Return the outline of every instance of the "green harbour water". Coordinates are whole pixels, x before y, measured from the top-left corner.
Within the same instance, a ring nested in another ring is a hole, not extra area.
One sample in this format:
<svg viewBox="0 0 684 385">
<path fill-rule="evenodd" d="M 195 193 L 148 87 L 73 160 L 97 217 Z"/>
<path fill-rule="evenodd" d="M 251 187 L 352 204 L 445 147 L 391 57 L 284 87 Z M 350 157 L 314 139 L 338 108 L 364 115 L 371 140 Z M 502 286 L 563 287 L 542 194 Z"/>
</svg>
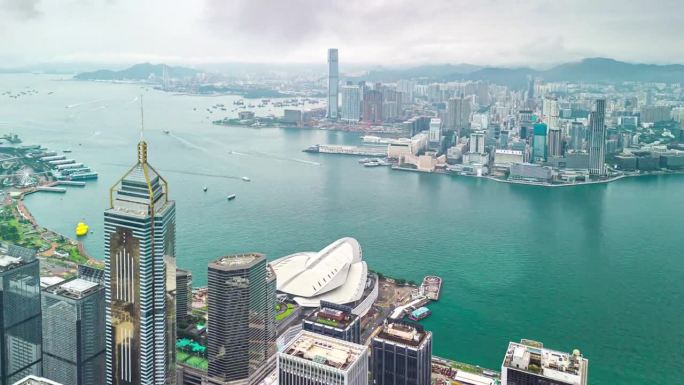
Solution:
<svg viewBox="0 0 684 385">
<path fill-rule="evenodd" d="M 302 153 L 301 149 L 316 143 L 357 144 L 360 134 L 310 130 L 213 126 L 208 120 L 231 116 L 233 96 L 211 97 L 176 95 L 125 84 L 73 82 L 64 77 L 39 75 L 0 75 L 0 92 L 33 87 L 40 93 L 16 99 L 0 96 L 0 133 L 15 132 L 28 144 L 40 144 L 57 151 L 68 148 L 74 151 L 67 156 L 92 167 L 101 177 L 84 188 L 69 188 L 66 194 L 37 193 L 26 198 L 27 206 L 42 225 L 72 237 L 76 223 L 84 219 L 94 232 L 83 240 L 90 255 L 103 256 L 103 211 L 108 204 L 109 188 L 135 160 L 135 145 L 139 137 L 139 93 L 145 97 L 145 137 L 149 144 L 150 162 L 168 180 L 170 196 L 177 204 L 177 259 L 179 267 L 192 270 L 195 285 L 205 285 L 207 263 L 222 254 L 253 251 L 263 252 L 272 259 L 297 251 L 318 250 L 342 236 L 357 237 L 370 268 L 391 276 L 420 281 L 424 275 L 437 274 L 445 279 L 440 302 L 430 305 L 433 314 L 422 323 L 435 334 L 434 354 L 498 370 L 509 340 L 535 339 L 554 349 L 569 351 L 578 347 L 590 361 L 590 384 L 684 383 L 684 176 L 678 175 L 627 178 L 610 184 L 559 188 L 503 184 L 483 179 L 393 171 L 385 167 L 363 168 L 354 157 Z M 229 111 L 210 115 L 205 109 L 217 103 L 225 104 Z M 227 201 L 228 194 L 237 194 L 236 200 Z"/>
</svg>

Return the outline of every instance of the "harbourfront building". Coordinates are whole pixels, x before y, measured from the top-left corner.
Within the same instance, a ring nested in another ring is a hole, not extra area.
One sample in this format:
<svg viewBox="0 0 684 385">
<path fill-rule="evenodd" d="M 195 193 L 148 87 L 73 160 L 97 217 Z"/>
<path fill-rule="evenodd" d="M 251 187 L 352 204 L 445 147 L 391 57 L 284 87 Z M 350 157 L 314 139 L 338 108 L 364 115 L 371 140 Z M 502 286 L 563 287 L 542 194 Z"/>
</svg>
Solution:
<svg viewBox="0 0 684 385">
<path fill-rule="evenodd" d="M 80 278 L 74 278 L 46 288 L 42 291 L 43 343 L 43 375 L 64 385 L 104 384 L 105 366 L 105 299 L 104 286 L 99 283 Z"/>
<path fill-rule="evenodd" d="M 591 129 L 589 150 L 590 174 L 596 176 L 602 176 L 606 175 L 605 159 L 606 141 L 605 116 L 605 99 L 596 99 L 594 111 L 591 112 L 590 117 L 590 125 Z"/>
<path fill-rule="evenodd" d="M 0 385 L 11 385 L 29 375 L 41 375 L 42 340 L 41 335 L 41 308 L 39 263 L 34 251 L 13 245 L 0 245 Z"/>
<path fill-rule="evenodd" d="M 430 331 L 425 331 L 420 324 L 397 320 L 387 320 L 380 331 L 371 341 L 372 371 L 372 384 L 377 385 L 431 385 L 432 357 L 432 335 Z"/>
<path fill-rule="evenodd" d="M 307 331 L 302 331 L 278 353 L 278 384 L 283 385 L 368 385 L 368 347 L 339 339 Z"/>
<path fill-rule="evenodd" d="M 582 356 L 578 349 L 570 353 L 566 353 L 545 348 L 539 341 L 523 340 L 519 343 L 510 342 L 501 367 L 501 385 L 588 385 L 588 360 Z"/>
<path fill-rule="evenodd" d="M 207 349 L 209 362 L 207 374 L 213 383 L 226 383 L 237 381 L 247 384 L 257 383 L 268 374 L 269 360 L 274 366 L 275 338 L 275 329 L 271 319 L 275 316 L 270 306 L 275 307 L 275 300 L 267 298 L 273 291 L 265 256 L 257 253 L 224 256 L 208 264 L 208 344 Z"/>
<path fill-rule="evenodd" d="M 167 183 L 147 161 L 147 143 L 142 139 L 138 145 L 138 161 L 110 190 L 110 206 L 105 212 L 105 245 L 106 367 L 105 383 L 109 385 L 158 385 L 173 381 L 174 371 L 169 369 L 173 364 L 175 349 L 175 306 L 173 299 L 175 283 L 175 203 L 169 200 Z"/>
<path fill-rule="evenodd" d="M 272 261 L 271 265 L 277 277 L 277 291 L 287 295 L 300 306 L 314 308 L 321 306 L 321 301 L 325 301 L 340 304 L 355 304 L 364 298 L 365 290 L 368 283 L 368 270 L 366 262 L 362 258 L 362 251 L 361 246 L 355 238 L 344 237 L 336 241 L 317 252 L 299 252 Z M 354 314 L 360 315 L 365 313 L 377 296 L 377 291 L 374 291 L 370 304 L 361 311 Z"/>
<path fill-rule="evenodd" d="M 352 308 L 348 306 L 339 305 L 321 300 L 321 307 L 313 312 L 302 322 L 303 330 L 309 331 L 356 343 L 360 343 L 360 326 L 359 317 L 352 312 Z"/>
<path fill-rule="evenodd" d="M 334 120 L 338 118 L 338 89 L 339 83 L 338 54 L 338 50 L 334 48 L 328 49 L 328 95 L 327 118 Z"/>
</svg>

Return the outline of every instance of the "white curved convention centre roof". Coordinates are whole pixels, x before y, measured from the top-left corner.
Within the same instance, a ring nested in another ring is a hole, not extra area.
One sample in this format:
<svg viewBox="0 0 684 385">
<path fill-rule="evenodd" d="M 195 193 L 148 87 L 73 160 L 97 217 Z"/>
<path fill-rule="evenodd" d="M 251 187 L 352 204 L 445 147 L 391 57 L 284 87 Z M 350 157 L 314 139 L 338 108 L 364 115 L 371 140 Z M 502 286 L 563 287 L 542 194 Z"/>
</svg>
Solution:
<svg viewBox="0 0 684 385">
<path fill-rule="evenodd" d="M 276 260 L 271 263 L 276 275 L 278 291 L 291 295 L 300 306 L 309 307 L 318 307 L 321 300 L 342 304 L 350 303 L 358 300 L 362 297 L 367 277 L 367 265 L 362 259 L 361 247 L 356 239 L 347 237 L 338 240 L 329 245 L 319 252 L 302 252 L 289 255 Z"/>
</svg>

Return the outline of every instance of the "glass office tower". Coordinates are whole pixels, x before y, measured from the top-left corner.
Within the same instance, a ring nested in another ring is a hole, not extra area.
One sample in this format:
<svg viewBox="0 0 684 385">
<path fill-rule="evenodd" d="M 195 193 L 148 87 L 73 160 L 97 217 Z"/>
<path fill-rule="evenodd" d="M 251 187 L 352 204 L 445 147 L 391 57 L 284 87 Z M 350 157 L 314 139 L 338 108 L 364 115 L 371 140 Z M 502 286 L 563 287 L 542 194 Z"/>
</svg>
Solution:
<svg viewBox="0 0 684 385">
<path fill-rule="evenodd" d="M 175 307 L 173 300 L 175 292 L 175 203 L 168 199 L 168 184 L 147 162 L 147 143 L 142 139 L 138 145 L 138 162 L 110 189 L 110 208 L 105 211 L 105 276 L 106 298 L 106 385 L 157 385 L 174 382 L 174 344 L 169 342 L 175 340 Z"/>
<path fill-rule="evenodd" d="M 41 310 L 39 264 L 34 251 L 13 245 L 0 245 L 0 375 L 0 385 L 11 385 L 29 375 L 41 375 L 41 358 L 42 354 L 41 327 Z"/>
<path fill-rule="evenodd" d="M 274 326 L 270 319 L 275 313 L 268 308 L 275 305 L 274 301 L 269 299 L 269 294 L 273 294 L 273 275 L 267 271 L 266 259 L 263 254 L 249 253 L 222 257 L 208 265 L 208 344 L 207 348 L 209 361 L 208 374 L 214 381 L 256 381 L 254 377 L 260 374 L 275 351 L 273 338 L 275 334 Z"/>
<path fill-rule="evenodd" d="M 104 380 L 105 350 L 105 303 L 104 287 L 100 283 L 78 278 L 74 278 L 67 281 L 45 288 L 42 293 L 43 343 L 43 376 L 65 385 L 103 384 Z"/>
</svg>

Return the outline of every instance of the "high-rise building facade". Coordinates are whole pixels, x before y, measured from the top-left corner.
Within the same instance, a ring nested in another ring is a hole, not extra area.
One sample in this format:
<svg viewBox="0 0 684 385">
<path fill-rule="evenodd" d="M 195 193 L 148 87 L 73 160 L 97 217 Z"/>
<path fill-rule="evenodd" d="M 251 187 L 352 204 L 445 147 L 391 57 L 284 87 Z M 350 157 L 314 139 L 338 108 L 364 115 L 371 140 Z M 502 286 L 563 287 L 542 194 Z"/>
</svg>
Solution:
<svg viewBox="0 0 684 385">
<path fill-rule="evenodd" d="M 605 161 L 605 144 L 606 140 L 605 117 L 605 99 L 596 99 L 594 111 L 591 112 L 590 117 L 590 127 L 589 164 L 590 162 L 589 168 L 590 174 L 596 176 L 603 176 L 606 174 Z"/>
<path fill-rule="evenodd" d="M 562 157 L 562 136 L 560 128 L 550 128 L 548 131 L 548 158 L 558 157 Z"/>
<path fill-rule="evenodd" d="M 377 385 L 431 385 L 432 337 L 431 332 L 425 331 L 421 325 L 414 323 L 396 320 L 389 320 L 383 325 L 381 330 L 371 341 L 372 371 L 372 384 Z"/>
<path fill-rule="evenodd" d="M 431 147 L 437 146 L 441 142 L 442 134 L 442 123 L 441 119 L 437 118 L 431 118 L 430 122 L 428 134 L 428 140 Z"/>
<path fill-rule="evenodd" d="M 306 331 L 302 331 L 278 353 L 278 385 L 368 385 L 368 347 L 328 336 Z"/>
<path fill-rule="evenodd" d="M 539 341 L 523 340 L 519 343 L 510 342 L 501 367 L 501 385 L 588 385 L 588 360 L 582 356 L 578 349 L 570 353 L 566 353 L 545 348 Z"/>
<path fill-rule="evenodd" d="M 533 151 L 532 158 L 535 163 L 541 162 L 545 162 L 547 158 L 547 125 L 543 123 L 539 123 L 534 125 L 533 132 Z"/>
<path fill-rule="evenodd" d="M 485 154 L 485 134 L 482 132 L 474 132 L 470 134 L 469 151 L 470 153 Z"/>
<path fill-rule="evenodd" d="M 571 122 L 570 131 L 570 147 L 575 151 L 580 151 L 584 149 L 584 140 L 585 134 L 584 125 L 580 122 Z"/>
<path fill-rule="evenodd" d="M 460 132 L 461 129 L 467 128 L 469 123 L 471 110 L 470 105 L 470 99 L 464 97 L 450 98 L 447 105 L 447 119 L 446 129 L 448 130 Z"/>
<path fill-rule="evenodd" d="M 338 57 L 338 50 L 334 48 L 328 49 L 328 96 L 327 117 L 334 120 L 338 118 L 338 92 L 339 80 Z"/>
<path fill-rule="evenodd" d="M 42 350 L 40 281 L 39 264 L 34 251 L 13 245 L 0 245 L 0 385 L 11 385 L 29 375 L 41 375 L 41 362 Z"/>
<path fill-rule="evenodd" d="M 321 301 L 321 306 L 304 319 L 302 324 L 303 330 L 309 331 L 325 335 L 355 343 L 360 343 L 360 326 L 359 317 L 352 313 L 352 308 L 348 306 L 335 304 L 330 302 Z"/>
<path fill-rule="evenodd" d="M 99 283 L 80 278 L 73 278 L 64 282 L 45 288 L 42 292 L 43 344 L 43 375 L 65 385 L 104 384 L 105 366 L 105 299 L 104 286 Z"/>
<path fill-rule="evenodd" d="M 168 342 L 175 340 L 175 305 L 171 295 L 175 285 L 175 203 L 169 200 L 167 183 L 147 161 L 147 143 L 142 139 L 138 145 L 138 161 L 110 190 L 110 207 L 105 212 L 105 291 L 106 313 L 106 385 L 160 385 L 172 381 L 175 373 L 168 368 L 172 365 L 176 346 Z"/>
<path fill-rule="evenodd" d="M 341 87 L 341 94 L 342 102 L 340 120 L 348 122 L 358 122 L 361 116 L 361 89 L 356 85 L 347 85 Z"/>
<path fill-rule="evenodd" d="M 364 93 L 363 102 L 362 114 L 364 122 L 373 123 L 378 123 L 382 122 L 383 112 L 382 113 L 383 100 L 382 93 L 377 90 L 369 90 Z"/>
<path fill-rule="evenodd" d="M 257 376 L 264 372 L 266 365 L 275 349 L 275 332 L 269 328 L 275 327 L 269 317 L 274 316 L 274 311 L 268 307 L 276 304 L 269 297 L 273 290 L 272 277 L 269 273 L 264 254 L 248 253 L 221 257 L 208 265 L 208 344 L 207 349 L 209 362 L 208 375 L 212 380 L 225 382 L 240 381 L 247 383 L 259 382 Z"/>
</svg>

